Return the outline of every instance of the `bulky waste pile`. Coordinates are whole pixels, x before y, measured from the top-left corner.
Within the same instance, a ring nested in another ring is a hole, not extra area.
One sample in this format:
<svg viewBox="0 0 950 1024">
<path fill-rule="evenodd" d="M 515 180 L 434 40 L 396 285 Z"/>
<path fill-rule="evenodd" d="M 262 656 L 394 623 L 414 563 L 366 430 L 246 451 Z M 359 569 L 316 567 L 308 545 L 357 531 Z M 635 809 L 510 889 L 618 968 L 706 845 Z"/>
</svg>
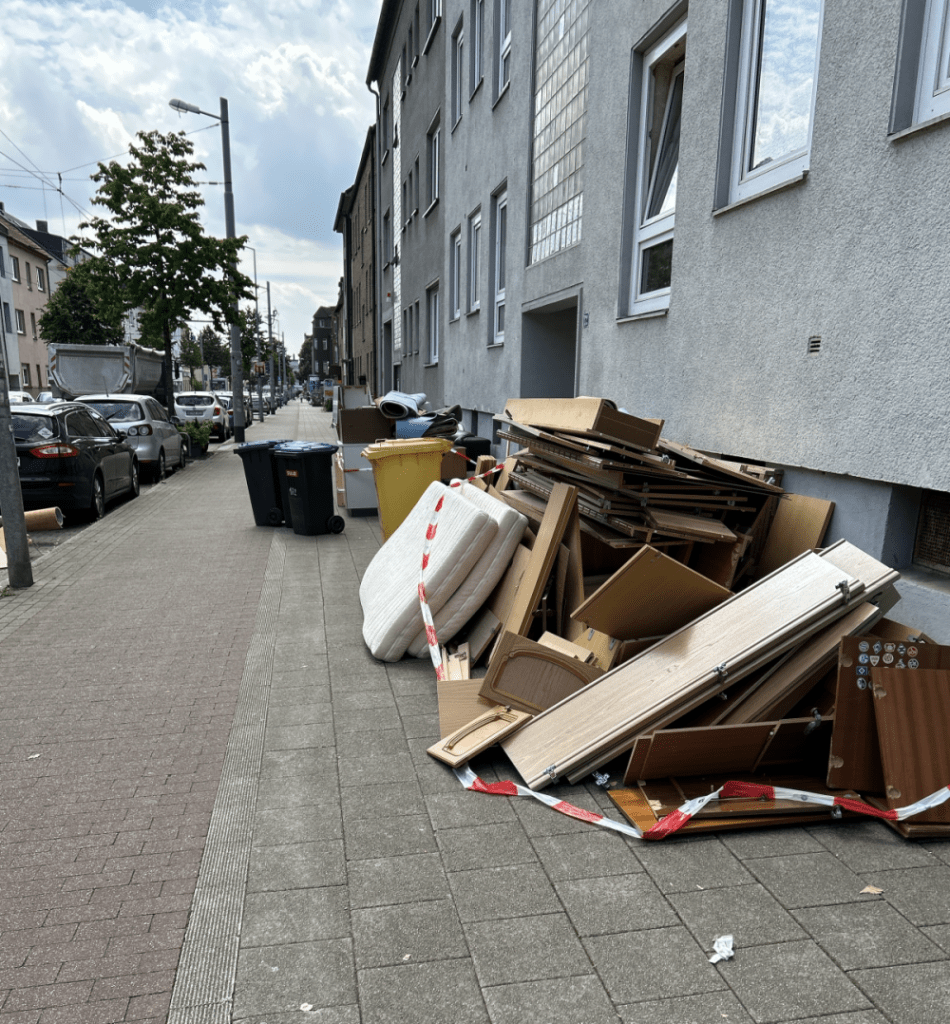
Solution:
<svg viewBox="0 0 950 1024">
<path fill-rule="evenodd" d="M 834 503 L 783 492 L 779 470 L 715 457 L 662 436 L 663 421 L 638 418 L 599 398 L 510 400 L 497 421 L 510 453 L 500 468 L 479 459 L 480 480 L 432 484 L 373 560 L 361 584 L 366 643 L 384 661 L 436 653 L 441 740 L 429 753 L 457 768 L 498 742 L 531 792 L 598 773 L 618 808 L 637 829 L 656 835 L 803 823 L 873 813 L 908 838 L 947 836 L 950 826 L 950 650 L 892 617 L 898 573 L 845 540 L 822 547 Z"/>
</svg>

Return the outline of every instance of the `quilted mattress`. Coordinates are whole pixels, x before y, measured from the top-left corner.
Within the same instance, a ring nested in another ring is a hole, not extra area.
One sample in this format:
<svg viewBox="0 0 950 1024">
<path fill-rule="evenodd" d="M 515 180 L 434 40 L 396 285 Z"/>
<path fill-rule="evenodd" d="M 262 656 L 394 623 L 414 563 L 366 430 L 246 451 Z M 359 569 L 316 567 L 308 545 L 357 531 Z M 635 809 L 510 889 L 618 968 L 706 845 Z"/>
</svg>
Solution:
<svg viewBox="0 0 950 1024">
<path fill-rule="evenodd" d="M 374 656 L 382 661 L 398 661 L 406 652 L 410 643 L 424 628 L 418 597 L 419 568 L 429 520 L 440 496 L 444 499 L 425 577 L 428 602 L 434 615 L 441 609 L 465 580 L 498 532 L 498 522 L 488 512 L 460 495 L 458 487 L 451 489 L 437 481 L 429 485 L 410 513 L 379 550 L 367 568 L 360 585 L 360 598 L 364 614 L 363 631 L 364 640 Z"/>
</svg>

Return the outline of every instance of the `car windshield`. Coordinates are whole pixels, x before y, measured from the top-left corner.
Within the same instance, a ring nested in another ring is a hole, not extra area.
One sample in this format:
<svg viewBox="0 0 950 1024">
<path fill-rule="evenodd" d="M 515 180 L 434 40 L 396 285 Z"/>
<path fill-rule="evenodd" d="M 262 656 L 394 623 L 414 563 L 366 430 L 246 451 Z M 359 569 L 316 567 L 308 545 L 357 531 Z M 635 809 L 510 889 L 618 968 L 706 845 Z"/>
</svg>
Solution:
<svg viewBox="0 0 950 1024">
<path fill-rule="evenodd" d="M 214 401 L 213 396 L 205 395 L 180 395 L 176 400 L 177 404 L 183 407 L 206 407 L 212 405 Z"/>
<path fill-rule="evenodd" d="M 58 435 L 57 422 L 53 417 L 19 412 L 14 411 L 12 415 L 13 432 L 15 441 L 45 441 Z"/>
<path fill-rule="evenodd" d="M 146 419 L 142 406 L 137 402 L 127 401 L 97 400 L 84 403 L 95 409 L 109 421 L 137 421 Z"/>
</svg>

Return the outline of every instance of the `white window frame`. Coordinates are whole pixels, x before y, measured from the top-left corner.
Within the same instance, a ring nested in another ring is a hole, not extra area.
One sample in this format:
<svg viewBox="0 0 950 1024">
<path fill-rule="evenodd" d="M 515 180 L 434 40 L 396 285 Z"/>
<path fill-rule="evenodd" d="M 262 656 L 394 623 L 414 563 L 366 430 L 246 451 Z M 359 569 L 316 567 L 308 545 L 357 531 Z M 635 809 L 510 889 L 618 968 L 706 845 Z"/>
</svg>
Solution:
<svg viewBox="0 0 950 1024">
<path fill-rule="evenodd" d="M 437 364 L 439 360 L 439 318 L 440 314 L 439 307 L 439 282 L 435 283 L 427 288 L 426 292 L 427 314 L 427 365 Z"/>
<path fill-rule="evenodd" d="M 468 312 L 474 312 L 480 309 L 480 298 L 478 278 L 480 259 L 482 219 L 481 210 L 478 210 L 469 217 L 468 239 Z"/>
<path fill-rule="evenodd" d="M 451 98 L 451 121 L 453 130 L 462 118 L 465 75 L 464 52 L 464 30 L 461 18 L 452 39 L 452 49 L 451 70 L 452 78 L 450 94 Z"/>
<path fill-rule="evenodd" d="M 482 67 L 484 42 L 484 0 L 471 0 L 471 33 L 472 37 L 470 49 L 471 70 L 470 85 L 470 94 L 474 93 L 483 79 L 483 71 Z"/>
<path fill-rule="evenodd" d="M 493 335 L 492 344 L 504 344 L 506 312 L 506 287 L 507 265 L 506 253 L 507 245 L 507 209 L 508 201 L 506 189 L 496 195 L 494 201 L 494 245 L 493 276 L 494 296 L 492 329 Z"/>
<path fill-rule="evenodd" d="M 21 363 L 21 380 L 23 388 L 28 388 L 32 386 L 31 381 L 30 365 L 27 363 Z"/>
<path fill-rule="evenodd" d="M 440 192 L 440 138 L 441 126 L 437 119 L 433 128 L 431 126 L 427 135 L 428 201 L 428 207 L 432 206 L 438 201 Z"/>
<path fill-rule="evenodd" d="M 16 333 L 20 335 L 26 335 L 26 324 L 24 311 L 20 309 L 15 309 Z"/>
<path fill-rule="evenodd" d="M 743 0 L 737 90 L 735 103 L 730 202 L 737 202 L 801 179 L 809 168 L 820 57 L 822 31 L 825 9 L 825 0 L 820 0 L 820 6 L 807 138 L 804 146 L 752 171 L 744 170 L 748 166 L 756 115 L 754 96 L 758 74 L 759 40 L 763 9 L 767 0 Z"/>
<path fill-rule="evenodd" d="M 637 150 L 638 155 L 635 185 L 635 209 L 634 238 L 629 301 L 629 310 L 631 315 L 661 311 L 669 308 L 671 286 L 648 292 L 641 292 L 641 284 L 644 256 L 647 251 L 674 238 L 675 210 L 652 217 L 647 216 L 647 205 L 651 196 L 653 183 L 651 141 L 652 133 L 660 144 L 665 136 L 666 121 L 669 111 L 668 107 L 662 112 L 663 122 L 658 133 L 653 133 L 654 82 L 654 70 L 659 62 L 687 37 L 687 22 L 685 18 L 643 55 Z M 674 72 L 674 79 L 684 73 L 679 65 Z M 668 93 L 672 96 L 674 87 L 672 82 Z"/>
<path fill-rule="evenodd" d="M 497 12 L 498 16 L 496 36 L 497 48 L 497 65 L 496 92 L 499 97 L 510 84 L 510 56 L 512 36 L 511 31 L 511 0 L 497 0 Z"/>
<path fill-rule="evenodd" d="M 36 282 L 37 290 L 45 292 L 46 291 L 45 278 L 45 274 L 43 268 L 39 267 L 36 267 Z"/>
<path fill-rule="evenodd" d="M 460 225 L 452 234 L 450 238 L 450 315 L 449 320 L 459 319 L 461 315 L 462 256 L 462 238 Z"/>
<path fill-rule="evenodd" d="M 20 282 L 20 277 L 19 258 L 11 254 L 10 256 L 11 264 L 11 279 L 15 282 Z"/>
<path fill-rule="evenodd" d="M 950 0 L 928 0 L 921 45 L 914 120 L 917 124 L 950 113 Z"/>
</svg>

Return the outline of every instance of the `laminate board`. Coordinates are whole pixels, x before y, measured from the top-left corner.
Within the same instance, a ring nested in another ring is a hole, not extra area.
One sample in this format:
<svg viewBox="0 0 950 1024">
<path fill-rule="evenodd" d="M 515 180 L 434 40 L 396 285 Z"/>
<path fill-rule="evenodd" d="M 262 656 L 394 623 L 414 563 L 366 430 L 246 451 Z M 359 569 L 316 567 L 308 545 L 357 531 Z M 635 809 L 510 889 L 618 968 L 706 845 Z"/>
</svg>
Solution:
<svg viewBox="0 0 950 1024">
<path fill-rule="evenodd" d="M 454 767 L 458 767 L 522 726 L 531 716 L 525 712 L 507 707 L 491 707 L 483 714 L 463 726 L 455 732 L 429 747 L 427 751 L 430 755 Z"/>
<path fill-rule="evenodd" d="M 533 398 L 509 399 L 505 407 L 505 414 L 509 419 L 536 427 L 557 430 L 598 432 L 617 439 L 650 449 L 656 447 L 664 421 L 644 419 L 619 411 L 604 399 L 589 397 L 577 397 L 572 399 L 560 398 L 553 399 Z"/>
<path fill-rule="evenodd" d="M 763 573 L 771 572 L 802 552 L 821 546 L 835 507 L 834 502 L 797 494 L 786 493 L 781 496 L 761 554 L 758 560 L 759 571 Z"/>
</svg>

